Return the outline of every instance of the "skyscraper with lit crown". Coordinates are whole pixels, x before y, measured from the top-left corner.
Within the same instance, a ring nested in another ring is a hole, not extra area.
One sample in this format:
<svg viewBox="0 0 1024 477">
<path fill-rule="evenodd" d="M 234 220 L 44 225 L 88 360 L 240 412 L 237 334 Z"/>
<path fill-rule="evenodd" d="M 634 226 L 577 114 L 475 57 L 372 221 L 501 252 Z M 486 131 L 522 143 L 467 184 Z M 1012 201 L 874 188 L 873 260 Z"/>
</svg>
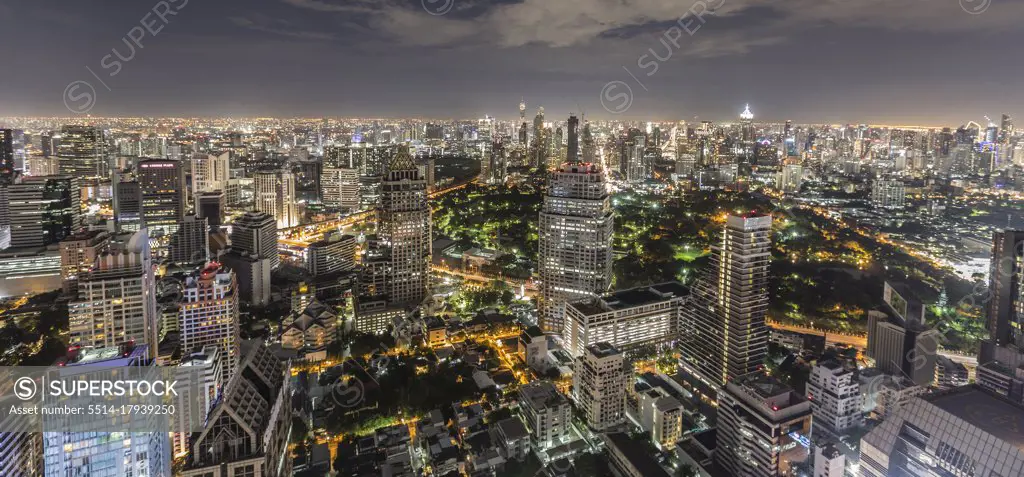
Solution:
<svg viewBox="0 0 1024 477">
<path fill-rule="evenodd" d="M 430 211 L 427 201 L 427 182 L 421 175 L 407 147 L 402 146 L 392 159 L 382 183 L 378 230 L 381 240 L 387 245 L 390 265 L 387 290 L 390 304 L 411 305 L 419 304 L 426 296 L 429 286 L 429 267 L 431 252 L 431 224 Z"/>
<path fill-rule="evenodd" d="M 545 331 L 564 333 L 564 308 L 568 301 L 595 296 L 608 290 L 612 276 L 613 211 L 603 171 L 596 165 L 576 162 L 567 164 L 549 175 L 547 194 L 540 215 L 538 230 L 539 238 L 539 273 L 541 281 L 540 308 L 540 324 Z"/>
</svg>

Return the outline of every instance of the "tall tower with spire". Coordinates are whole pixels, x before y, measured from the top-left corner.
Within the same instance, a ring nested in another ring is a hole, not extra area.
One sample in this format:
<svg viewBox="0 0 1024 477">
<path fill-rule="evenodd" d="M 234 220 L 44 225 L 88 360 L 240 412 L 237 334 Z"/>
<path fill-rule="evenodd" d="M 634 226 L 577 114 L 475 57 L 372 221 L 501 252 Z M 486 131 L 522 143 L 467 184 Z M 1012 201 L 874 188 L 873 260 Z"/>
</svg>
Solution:
<svg viewBox="0 0 1024 477">
<path fill-rule="evenodd" d="M 742 128 L 741 134 L 743 143 L 752 143 L 756 140 L 753 122 L 754 114 L 750 111 L 749 104 L 747 104 L 743 112 L 741 112 L 740 116 Z"/>
<path fill-rule="evenodd" d="M 382 242 L 386 244 L 389 254 L 389 269 L 387 290 L 389 302 L 396 305 L 417 305 L 426 297 L 429 285 L 429 276 L 431 224 L 430 210 L 427 201 L 427 181 L 421 175 L 406 146 L 401 146 L 389 164 L 387 173 L 382 182 L 380 211 L 378 215 L 378 233 Z"/>
</svg>

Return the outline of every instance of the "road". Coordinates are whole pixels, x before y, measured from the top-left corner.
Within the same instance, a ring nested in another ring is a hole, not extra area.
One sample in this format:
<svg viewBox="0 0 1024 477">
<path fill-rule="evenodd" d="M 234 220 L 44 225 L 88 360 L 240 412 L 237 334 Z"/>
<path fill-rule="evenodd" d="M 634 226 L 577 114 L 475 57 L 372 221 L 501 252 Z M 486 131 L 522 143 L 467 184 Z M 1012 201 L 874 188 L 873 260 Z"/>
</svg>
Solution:
<svg viewBox="0 0 1024 477">
<path fill-rule="evenodd" d="M 815 328 L 806 327 L 795 325 L 785 324 L 769 320 L 765 323 L 773 329 L 803 334 L 819 336 L 824 336 L 827 343 L 851 346 L 863 351 L 867 345 L 867 339 L 866 335 L 854 335 L 831 332 Z M 968 368 L 976 368 L 978 364 L 977 357 L 973 355 L 966 355 L 946 350 L 940 349 L 938 354 L 947 358 L 956 363 L 961 364 Z"/>
</svg>

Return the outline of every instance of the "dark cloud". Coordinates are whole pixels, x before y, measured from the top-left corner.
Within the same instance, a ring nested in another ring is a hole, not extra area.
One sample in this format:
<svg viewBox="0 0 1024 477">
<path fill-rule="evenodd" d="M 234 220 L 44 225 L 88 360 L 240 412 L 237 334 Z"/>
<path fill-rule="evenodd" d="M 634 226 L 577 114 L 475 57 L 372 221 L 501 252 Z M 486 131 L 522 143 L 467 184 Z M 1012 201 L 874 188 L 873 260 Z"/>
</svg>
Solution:
<svg viewBox="0 0 1024 477">
<path fill-rule="evenodd" d="M 520 96 L 533 108 L 543 104 L 552 117 L 580 109 L 592 116 L 606 115 L 597 96 L 606 82 L 626 81 L 636 90 L 630 117 L 668 119 L 731 118 L 749 101 L 759 118 L 805 121 L 948 123 L 1022 109 L 1024 98 L 1017 80 L 1024 72 L 1015 52 L 1023 37 L 1024 2 L 1013 0 L 798 0 L 718 0 L 695 4 L 670 0 L 191 0 L 156 37 L 150 37 L 116 77 L 103 78 L 112 91 L 100 90 L 94 114 L 301 115 L 412 115 L 437 117 L 514 116 Z M 86 67 L 98 72 L 101 61 L 157 2 L 131 0 L 5 0 L 0 3 L 0 36 L 10 50 L 0 90 L 0 114 L 65 114 L 61 93 L 70 81 L 93 79 Z M 704 4 L 717 8 L 694 24 L 693 16 Z M 681 20 L 696 32 L 677 35 Z M 661 59 L 653 76 L 649 63 L 654 54 Z M 969 13 L 981 5 L 988 5 L 982 14 Z"/>
</svg>

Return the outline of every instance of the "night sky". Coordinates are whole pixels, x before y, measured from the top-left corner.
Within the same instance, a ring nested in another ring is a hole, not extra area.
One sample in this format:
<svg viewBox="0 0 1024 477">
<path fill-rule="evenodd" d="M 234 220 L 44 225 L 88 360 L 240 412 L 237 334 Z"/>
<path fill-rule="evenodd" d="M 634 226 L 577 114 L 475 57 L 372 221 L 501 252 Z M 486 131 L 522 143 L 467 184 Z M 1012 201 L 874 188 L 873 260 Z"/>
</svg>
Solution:
<svg viewBox="0 0 1024 477">
<path fill-rule="evenodd" d="M 97 90 L 93 115 L 284 116 L 340 116 L 474 118 L 488 114 L 504 119 L 516 118 L 519 99 L 525 97 L 530 118 L 539 106 L 558 119 L 580 109 L 590 118 L 729 120 L 735 118 L 748 101 L 758 121 L 957 125 L 1024 111 L 1024 61 L 1024 0 L 709 0 L 704 22 L 685 20 L 693 35 L 679 31 L 678 48 L 661 38 L 693 4 L 688 0 L 129 0 L 0 0 L 0 40 L 5 47 L 0 75 L 0 115 L 69 115 L 63 95 L 70 82 L 87 81 Z M 602 89 L 609 81 L 624 81 L 634 91 L 632 107 L 618 116 L 605 111 L 600 100 Z M 122 38 L 143 32 L 142 22 L 159 33 L 144 32 L 133 55 Z M 649 48 L 663 59 L 651 77 L 653 56 Z M 173 11 L 165 23 L 153 11 Z M 127 61 L 113 56 L 115 48 Z"/>
</svg>

